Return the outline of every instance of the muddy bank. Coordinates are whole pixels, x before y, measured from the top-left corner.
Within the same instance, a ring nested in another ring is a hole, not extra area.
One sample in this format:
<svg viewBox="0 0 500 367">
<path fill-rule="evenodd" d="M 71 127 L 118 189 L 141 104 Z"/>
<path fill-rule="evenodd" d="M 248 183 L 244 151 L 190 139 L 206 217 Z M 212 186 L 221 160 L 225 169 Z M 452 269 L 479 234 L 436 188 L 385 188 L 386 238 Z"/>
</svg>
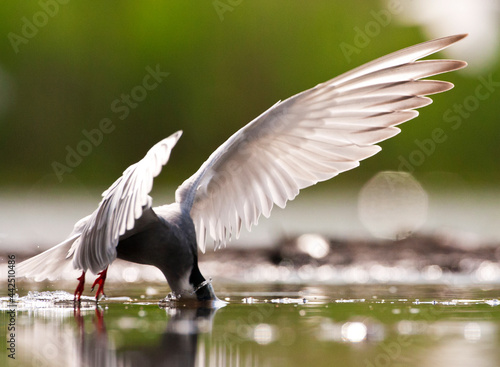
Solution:
<svg viewBox="0 0 500 367">
<path fill-rule="evenodd" d="M 214 251 L 208 245 L 206 253 L 199 255 L 200 269 L 204 275 L 218 281 L 267 282 L 324 282 L 328 283 L 411 282 L 447 282 L 449 277 L 458 275 L 467 282 L 500 282 L 500 244 L 474 244 L 457 241 L 445 236 L 428 236 L 416 235 L 396 241 L 370 239 L 352 240 L 341 240 L 308 233 L 299 237 L 287 238 L 272 246 L 257 248 L 250 246 L 229 247 Z M 117 260 L 110 267 L 108 274 L 108 281 L 133 282 L 164 282 L 164 278 L 157 268 Z M 61 274 L 58 279 L 70 280 L 79 275 L 77 271 Z M 20 253 L 15 255 L 17 263 L 34 254 Z M 5 266 L 6 258 L 5 253 L 0 262 Z"/>
</svg>

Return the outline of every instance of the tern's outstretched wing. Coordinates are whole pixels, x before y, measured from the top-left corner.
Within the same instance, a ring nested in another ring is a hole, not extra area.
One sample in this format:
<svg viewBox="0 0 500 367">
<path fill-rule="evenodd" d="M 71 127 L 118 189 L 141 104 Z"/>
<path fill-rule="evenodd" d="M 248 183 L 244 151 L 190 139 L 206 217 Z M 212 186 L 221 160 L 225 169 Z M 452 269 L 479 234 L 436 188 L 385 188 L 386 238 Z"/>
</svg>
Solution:
<svg viewBox="0 0 500 367">
<path fill-rule="evenodd" d="M 155 214 L 150 210 L 152 203 L 152 198 L 148 195 L 152 188 L 154 178 L 160 173 L 162 168 L 168 161 L 171 151 L 183 132 L 179 131 L 158 143 L 151 148 L 143 159 L 126 169 L 121 177 L 113 183 L 111 187 L 102 194 L 103 198 L 98 207 L 89 218 L 79 238 L 75 240 L 68 256 L 73 256 L 73 264 L 75 268 L 85 270 L 90 269 L 94 274 L 107 267 L 116 257 L 116 247 L 121 236 L 135 227 L 138 219 L 154 220 Z"/>
<path fill-rule="evenodd" d="M 401 131 L 394 126 L 418 116 L 418 112 L 413 110 L 433 102 L 426 95 L 445 91 L 454 87 L 451 83 L 440 81 L 419 79 L 465 67 L 466 62 L 451 60 L 416 60 L 441 50 L 462 39 L 467 35 L 456 35 L 419 44 L 393 53 L 366 64 L 331 80 L 276 104 L 237 132 L 215 151 L 196 173 L 182 184 L 176 192 L 176 200 L 185 210 L 189 210 L 195 224 L 199 248 L 204 252 L 207 230 L 217 247 L 225 244 L 232 234 L 238 235 L 243 222 L 248 229 L 257 222 L 260 215 L 269 216 L 273 204 L 283 207 L 298 194 L 300 189 L 331 178 L 342 172 L 358 166 L 359 161 L 377 153 L 381 148 L 375 144 L 395 135 Z"/>
<path fill-rule="evenodd" d="M 116 250 L 120 237 L 132 233 L 148 223 L 157 219 L 156 215 L 151 208 L 152 198 L 148 195 L 152 188 L 154 178 L 160 173 L 162 168 L 168 161 L 171 151 L 183 132 L 179 131 L 158 143 L 151 148 L 143 159 L 126 169 L 121 177 L 113 183 L 111 187 L 102 194 L 103 198 L 98 207 L 93 213 L 77 222 L 71 234 L 66 240 L 38 255 L 24 261 L 18 266 L 18 277 L 31 277 L 36 280 L 55 279 L 65 272 L 73 268 L 86 271 L 89 269 L 95 274 L 107 267 L 116 257 Z"/>
</svg>

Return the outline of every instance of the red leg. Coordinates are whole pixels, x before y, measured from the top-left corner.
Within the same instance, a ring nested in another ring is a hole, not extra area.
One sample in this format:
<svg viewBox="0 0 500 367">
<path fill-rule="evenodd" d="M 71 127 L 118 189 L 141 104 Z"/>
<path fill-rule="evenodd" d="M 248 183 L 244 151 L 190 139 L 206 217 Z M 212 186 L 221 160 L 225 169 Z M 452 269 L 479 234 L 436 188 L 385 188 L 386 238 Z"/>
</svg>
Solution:
<svg viewBox="0 0 500 367">
<path fill-rule="evenodd" d="M 106 333 L 106 329 L 105 327 L 103 314 L 102 310 L 99 309 L 99 306 L 96 306 L 95 311 L 96 320 L 95 325 L 96 323 L 96 329 L 99 335 L 100 334 Z"/>
<path fill-rule="evenodd" d="M 83 271 L 81 275 L 77 280 L 79 280 L 78 286 L 77 287 L 74 293 L 74 300 L 80 302 L 81 296 L 83 292 L 84 288 L 85 276 L 85 271 Z"/>
<path fill-rule="evenodd" d="M 80 306 L 78 303 L 78 306 L 74 308 L 74 317 L 79 331 L 82 338 L 83 338 L 84 334 L 84 320 L 83 316 L 81 316 Z"/>
<path fill-rule="evenodd" d="M 95 296 L 96 300 L 96 302 L 99 298 L 100 294 L 104 295 L 105 296 L 103 289 L 104 289 L 104 283 L 106 278 L 107 272 L 107 268 L 97 274 L 99 275 L 94 282 L 91 291 L 93 291 L 97 283 L 99 285 Z"/>
</svg>

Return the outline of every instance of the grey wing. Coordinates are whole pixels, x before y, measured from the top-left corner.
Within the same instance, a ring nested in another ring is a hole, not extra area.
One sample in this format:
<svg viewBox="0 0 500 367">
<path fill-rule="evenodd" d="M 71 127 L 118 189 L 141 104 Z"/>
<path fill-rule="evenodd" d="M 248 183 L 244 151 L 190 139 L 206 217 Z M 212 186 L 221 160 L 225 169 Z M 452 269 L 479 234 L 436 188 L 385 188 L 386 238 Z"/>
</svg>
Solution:
<svg viewBox="0 0 500 367">
<path fill-rule="evenodd" d="M 375 144 L 395 135 L 401 131 L 394 126 L 418 116 L 418 112 L 413 110 L 433 102 L 426 95 L 445 91 L 452 88 L 453 84 L 441 81 L 419 79 L 465 67 L 466 62 L 451 60 L 416 60 L 441 50 L 462 39 L 467 35 L 456 35 L 422 43 L 387 55 L 276 104 L 237 132 L 215 151 L 196 173 L 182 184 L 176 192 L 176 200 L 185 210 L 189 210 L 195 224 L 199 248 L 204 252 L 207 232 L 214 241 L 216 247 L 222 246 L 234 234 L 238 236 L 243 223 L 249 231 L 262 214 L 269 217 L 273 204 L 283 207 L 298 194 L 300 189 L 331 178 L 342 172 L 358 166 L 360 161 L 377 153 L 381 148 Z"/>
<path fill-rule="evenodd" d="M 102 194 L 103 198 L 98 207 L 90 216 L 83 227 L 80 235 L 74 242 L 67 256 L 73 258 L 73 267 L 84 270 L 90 269 L 95 274 L 104 269 L 116 258 L 116 250 L 120 237 L 131 231 L 137 230 L 136 226 L 139 221 L 143 225 L 148 221 L 157 218 L 151 209 L 152 198 L 148 195 L 152 188 L 154 178 L 160 173 L 162 168 L 168 161 L 171 151 L 183 132 L 179 131 L 158 143 L 151 148 L 143 159 L 126 169 L 121 177 L 113 183 L 111 187 Z"/>
</svg>

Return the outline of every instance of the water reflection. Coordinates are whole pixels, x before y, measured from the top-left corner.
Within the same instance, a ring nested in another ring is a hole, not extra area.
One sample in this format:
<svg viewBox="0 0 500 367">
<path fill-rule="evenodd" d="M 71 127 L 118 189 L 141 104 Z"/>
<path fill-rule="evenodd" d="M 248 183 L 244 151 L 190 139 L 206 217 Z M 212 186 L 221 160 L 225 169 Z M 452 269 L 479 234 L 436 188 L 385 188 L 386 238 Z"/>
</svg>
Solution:
<svg viewBox="0 0 500 367">
<path fill-rule="evenodd" d="M 77 327 L 78 332 L 73 336 L 76 340 L 76 355 L 78 356 L 76 366 L 117 366 L 117 358 L 115 352 L 115 346 L 113 342 L 108 336 L 105 324 L 103 310 L 99 307 L 95 307 L 95 316 L 93 319 L 94 328 L 90 332 L 86 332 L 84 318 L 79 308 L 74 310 L 74 317 Z"/>
<path fill-rule="evenodd" d="M 213 322 L 213 318 L 217 310 L 215 308 L 198 307 L 198 308 L 178 308 L 166 309 L 171 316 L 167 324 L 165 332 L 162 334 L 160 343 L 157 346 L 138 349 L 130 349 L 118 355 L 119 365 L 132 366 L 169 366 L 190 367 L 195 365 L 198 348 L 198 338 L 200 333 L 206 332 L 210 332 Z M 104 366 L 112 366 L 107 364 L 101 364 Z"/>
<path fill-rule="evenodd" d="M 345 366 L 385 366 L 460 365 L 461 361 L 477 361 L 466 365 L 499 365 L 498 347 L 500 301 L 495 298 L 474 298 L 478 295 L 498 294 L 498 288 L 465 293 L 463 287 L 443 292 L 443 288 L 396 286 L 385 287 L 381 290 L 371 286 L 328 287 L 318 286 L 304 287 L 294 293 L 289 289 L 266 288 L 257 292 L 253 284 L 243 293 L 229 292 L 225 294 L 230 304 L 221 309 L 202 307 L 189 307 L 182 305 L 163 307 L 150 298 L 138 296 L 108 298 L 98 306 L 87 296 L 79 309 L 73 309 L 72 294 L 64 292 L 33 293 L 17 299 L 16 330 L 17 353 L 15 361 L 6 366 L 165 366 L 232 367 L 302 366 L 306 365 L 327 366 L 338 364 Z M 6 310 L 7 298 L 0 298 L 0 311 Z M 416 294 L 423 296 L 420 300 L 410 296 Z M 454 298 L 458 293 L 462 298 Z"/>
<path fill-rule="evenodd" d="M 156 343 L 150 343 L 146 340 L 141 340 L 142 333 L 137 333 L 138 338 L 132 346 L 116 345 L 114 333 L 108 333 L 107 324 L 107 307 L 96 306 L 93 310 L 88 304 L 83 307 L 71 310 L 69 307 L 57 308 L 43 312 L 28 313 L 22 320 L 23 325 L 19 345 L 21 365 L 38 366 L 104 366 L 108 367 L 121 366 L 180 366 L 185 367 L 205 365 L 196 363 L 199 352 L 199 335 L 211 331 L 217 308 L 198 307 L 192 308 L 164 308 L 166 321 L 160 320 L 155 327 L 164 324 L 164 329 Z M 137 322 L 136 317 L 122 316 L 116 324 L 125 326 L 125 330 L 133 325 L 127 325 L 128 321 Z M 45 319 L 48 315 L 49 322 Z M 153 329 L 152 334 L 157 334 Z"/>
</svg>

